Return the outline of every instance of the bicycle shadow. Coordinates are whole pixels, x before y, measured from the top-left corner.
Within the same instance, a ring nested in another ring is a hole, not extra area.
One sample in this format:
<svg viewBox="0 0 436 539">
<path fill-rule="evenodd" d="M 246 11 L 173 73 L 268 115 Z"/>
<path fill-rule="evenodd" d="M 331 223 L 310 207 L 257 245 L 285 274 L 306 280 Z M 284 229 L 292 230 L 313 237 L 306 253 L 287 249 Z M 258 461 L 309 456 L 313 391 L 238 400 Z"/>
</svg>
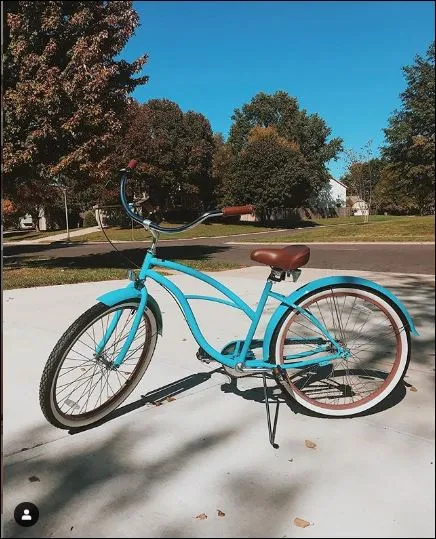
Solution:
<svg viewBox="0 0 436 539">
<path fill-rule="evenodd" d="M 310 410 L 302 406 L 285 391 L 280 386 L 272 375 L 267 375 L 267 379 L 274 380 L 276 385 L 268 386 L 267 393 L 267 397 L 270 404 L 275 404 L 278 408 L 281 404 L 285 404 L 294 414 L 301 414 L 307 416 L 328 419 L 339 420 L 349 416 L 335 417 L 323 415 Z M 399 404 L 406 396 L 407 388 L 413 386 L 403 380 L 392 392 L 392 393 L 381 402 L 369 410 L 353 416 L 354 417 L 361 417 L 373 415 L 382 412 Z M 226 383 L 221 386 L 222 391 L 226 393 L 232 393 L 245 399 L 265 404 L 265 393 L 263 385 L 247 389 L 240 389 L 237 384 L 238 378 L 232 378 L 230 382 Z M 259 375 L 252 375 L 251 378 L 259 378 Z"/>
<path fill-rule="evenodd" d="M 144 406 L 159 406 L 172 401 L 177 396 L 182 394 L 189 390 L 194 388 L 209 380 L 215 372 L 224 372 L 220 366 L 219 368 L 206 372 L 200 372 L 187 376 L 164 385 L 145 394 L 135 401 L 126 405 L 121 406 L 109 414 L 100 421 L 86 427 L 69 429 L 68 433 L 73 435 L 82 432 L 96 428 L 106 423 L 124 415 L 132 412 Z"/>
<path fill-rule="evenodd" d="M 96 428 L 106 423 L 146 406 L 160 406 L 173 401 L 179 396 L 211 379 L 214 374 L 224 374 L 228 377 L 228 381 L 221 384 L 220 390 L 225 393 L 232 393 L 237 396 L 250 401 L 266 404 L 265 397 L 265 391 L 261 375 L 257 374 L 246 375 L 239 378 L 232 376 L 221 366 L 208 372 L 203 371 L 195 373 L 174 381 L 148 392 L 135 401 L 126 405 L 121 406 L 100 421 L 89 426 L 71 429 L 67 432 L 72 435 Z M 273 385 L 267 385 L 266 394 L 269 404 L 275 406 L 275 414 L 274 423 L 277 424 L 279 409 L 282 404 L 295 414 L 301 414 L 306 416 L 337 420 L 344 417 L 336 417 L 324 416 L 305 408 L 287 394 L 276 381 L 273 375 L 266 373 L 266 380 L 275 381 Z M 404 399 L 407 389 L 412 384 L 402 381 L 397 387 L 385 400 L 369 410 L 353 417 L 361 417 L 376 414 L 395 406 Z M 243 389 L 237 386 L 240 379 L 259 380 L 259 386 Z"/>
</svg>

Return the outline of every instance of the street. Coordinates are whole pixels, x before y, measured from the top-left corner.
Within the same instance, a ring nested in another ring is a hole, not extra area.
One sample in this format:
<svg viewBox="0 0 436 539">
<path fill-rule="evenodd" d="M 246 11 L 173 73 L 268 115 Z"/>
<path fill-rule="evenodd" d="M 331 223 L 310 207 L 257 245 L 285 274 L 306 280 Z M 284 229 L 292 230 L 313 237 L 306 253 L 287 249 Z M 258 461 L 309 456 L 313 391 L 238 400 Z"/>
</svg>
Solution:
<svg viewBox="0 0 436 539">
<path fill-rule="evenodd" d="M 372 271 L 395 273 L 422 274 L 435 275 L 435 243 L 411 244 L 404 243 L 400 244 L 310 244 L 311 256 L 307 268 Z M 49 244 L 27 244 L 3 245 L 5 266 L 13 264 L 17 266 L 26 259 L 52 259 L 51 265 L 60 266 L 64 264 L 76 267 L 125 267 L 126 262 L 118 255 L 108 243 L 78 244 L 67 245 L 61 242 Z M 234 241 L 254 242 L 263 240 L 257 236 L 247 236 L 242 237 L 208 238 L 180 240 L 167 240 L 159 242 L 158 257 L 172 259 L 199 260 L 212 259 L 223 262 L 231 262 L 245 266 L 258 265 L 250 259 L 250 252 L 258 247 L 267 247 L 261 244 L 235 244 Z M 116 243 L 116 248 L 123 252 L 137 264 L 141 264 L 148 242 Z M 271 247 L 280 248 L 281 244 L 270 244 Z"/>
</svg>

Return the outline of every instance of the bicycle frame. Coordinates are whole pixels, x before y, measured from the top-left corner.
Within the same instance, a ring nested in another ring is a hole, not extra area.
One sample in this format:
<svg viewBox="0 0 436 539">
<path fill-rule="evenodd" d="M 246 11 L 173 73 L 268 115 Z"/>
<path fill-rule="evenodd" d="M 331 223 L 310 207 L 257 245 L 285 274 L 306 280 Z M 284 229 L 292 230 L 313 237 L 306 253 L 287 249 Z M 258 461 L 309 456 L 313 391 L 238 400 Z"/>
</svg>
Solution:
<svg viewBox="0 0 436 539">
<path fill-rule="evenodd" d="M 221 283 L 206 274 L 184 265 L 170 261 L 163 260 L 156 257 L 152 250 L 148 250 L 138 277 L 134 284 L 137 290 L 137 297 L 140 301 L 128 336 L 113 365 L 115 368 L 122 364 L 139 326 L 144 310 L 147 306 L 148 293 L 145 284 L 146 279 L 150 278 L 172 294 L 178 303 L 193 335 L 200 347 L 214 360 L 231 368 L 239 366 L 246 369 L 271 370 L 278 366 L 271 361 L 264 349 L 263 359 L 254 359 L 250 347 L 267 301 L 270 297 L 288 305 L 298 311 L 304 316 L 325 336 L 325 342 L 320 338 L 312 338 L 319 346 L 310 351 L 292 355 L 285 357 L 286 363 L 280 367 L 286 369 L 306 366 L 315 363 L 327 363 L 333 360 L 346 357 L 347 352 L 312 314 L 294 303 L 289 303 L 288 298 L 272 291 L 272 280 L 267 280 L 255 311 L 236 294 Z M 223 354 L 211 346 L 203 335 L 189 304 L 188 300 L 204 300 L 223 304 L 243 311 L 251 321 L 246 337 L 243 341 L 231 341 L 236 344 L 234 354 Z M 158 267 L 177 271 L 195 278 L 210 285 L 229 299 L 224 299 L 200 295 L 186 295 L 170 280 L 152 269 Z M 109 340 L 119 320 L 120 311 L 116 311 L 106 332 L 96 349 L 96 354 L 101 353 Z M 331 349 L 332 345 L 336 349 L 335 353 L 319 358 L 311 357 Z M 299 339 L 287 339 L 293 343 L 298 344 Z"/>
</svg>

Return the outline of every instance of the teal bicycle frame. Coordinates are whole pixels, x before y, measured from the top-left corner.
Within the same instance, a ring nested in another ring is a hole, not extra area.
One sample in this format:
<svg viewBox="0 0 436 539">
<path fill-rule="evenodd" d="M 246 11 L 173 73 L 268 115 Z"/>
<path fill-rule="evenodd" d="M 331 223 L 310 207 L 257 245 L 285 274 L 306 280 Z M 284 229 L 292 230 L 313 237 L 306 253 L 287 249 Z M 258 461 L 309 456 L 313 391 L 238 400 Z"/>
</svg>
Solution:
<svg viewBox="0 0 436 539">
<path fill-rule="evenodd" d="M 147 293 L 146 280 L 151 279 L 170 292 L 177 301 L 196 341 L 210 358 L 230 368 L 242 367 L 246 370 L 271 370 L 278 367 L 269 352 L 271 340 L 275 328 L 282 316 L 290 307 L 299 312 L 325 336 L 325 342 L 321 337 L 313 338 L 314 343 L 319 345 L 312 350 L 287 356 L 284 363 L 280 365 L 281 369 L 299 368 L 318 363 L 323 365 L 335 360 L 348 357 L 349 352 L 343 348 L 312 313 L 298 305 L 298 300 L 309 292 L 323 287 L 338 283 L 359 284 L 383 293 L 399 306 L 413 334 L 418 335 L 405 306 L 386 289 L 371 281 L 354 277 L 330 277 L 311 282 L 297 290 L 288 297 L 271 291 L 274 282 L 267 280 L 255 311 L 237 295 L 221 283 L 209 276 L 182 264 L 157 258 L 152 251 L 148 250 L 138 277 L 125 288 L 110 292 L 96 299 L 109 306 L 115 305 L 122 300 L 133 299 L 140 302 L 128 336 L 113 364 L 114 369 L 119 367 L 124 360 L 134 338 L 146 308 L 151 308 L 158 319 L 158 331 L 163 331 L 160 310 L 155 300 Z M 204 337 L 189 304 L 189 300 L 203 300 L 223 304 L 243 311 L 251 321 L 246 337 L 243 341 L 231 341 L 236 345 L 233 354 L 223 354 L 211 346 Z M 227 299 L 198 295 L 186 295 L 171 280 L 152 269 L 156 267 L 173 270 L 189 275 L 210 285 L 224 295 Z M 268 324 L 263 341 L 260 341 L 263 349 L 262 359 L 255 359 L 251 350 L 253 339 L 268 298 L 273 298 L 281 302 Z M 113 333 L 121 315 L 121 311 L 115 311 L 108 329 L 96 349 L 97 354 L 101 352 Z M 286 339 L 287 343 L 298 344 L 299 339 Z M 322 357 L 313 357 L 322 352 Z M 333 353 L 324 355 L 329 350 Z"/>
</svg>

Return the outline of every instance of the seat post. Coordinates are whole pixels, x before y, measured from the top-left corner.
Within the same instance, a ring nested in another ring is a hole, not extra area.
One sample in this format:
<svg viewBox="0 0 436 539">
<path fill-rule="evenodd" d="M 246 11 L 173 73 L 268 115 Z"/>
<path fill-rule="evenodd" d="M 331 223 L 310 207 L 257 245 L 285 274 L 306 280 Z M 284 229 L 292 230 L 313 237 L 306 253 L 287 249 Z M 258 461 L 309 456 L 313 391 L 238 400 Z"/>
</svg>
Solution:
<svg viewBox="0 0 436 539">
<path fill-rule="evenodd" d="M 268 277 L 268 281 L 275 282 L 280 282 L 284 280 L 286 276 L 286 272 L 278 268 L 271 267 L 271 271 L 269 276 Z"/>
</svg>

